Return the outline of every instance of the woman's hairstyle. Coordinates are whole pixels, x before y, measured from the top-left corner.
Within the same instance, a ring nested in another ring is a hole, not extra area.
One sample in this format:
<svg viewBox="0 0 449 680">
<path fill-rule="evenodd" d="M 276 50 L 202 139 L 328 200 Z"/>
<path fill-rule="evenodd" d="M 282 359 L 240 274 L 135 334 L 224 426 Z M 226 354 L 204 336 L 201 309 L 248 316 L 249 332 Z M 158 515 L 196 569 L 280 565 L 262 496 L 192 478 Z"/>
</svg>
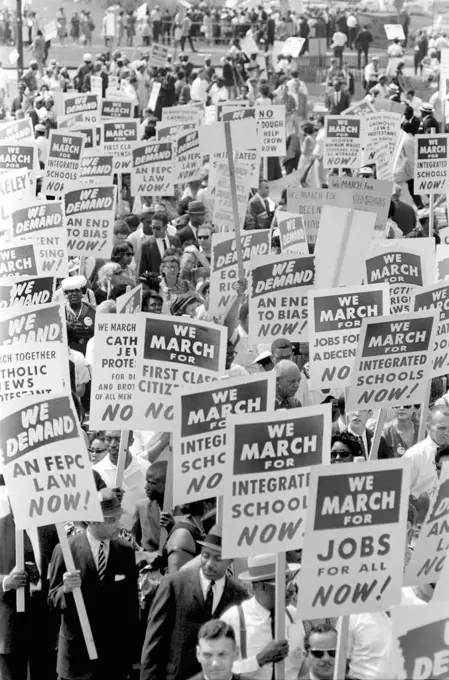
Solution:
<svg viewBox="0 0 449 680">
<path fill-rule="evenodd" d="M 165 252 L 163 258 L 162 257 L 161 267 L 165 262 L 169 261 L 173 261 L 173 260 L 177 262 L 180 268 L 181 258 L 180 250 L 174 247 L 169 247 Z"/>
<path fill-rule="evenodd" d="M 182 316 L 189 305 L 194 302 L 201 304 L 202 301 L 199 296 L 195 293 L 187 293 L 176 296 L 171 305 L 170 310 L 171 315 L 176 316 Z"/>
<path fill-rule="evenodd" d="M 342 432 L 336 434 L 332 436 L 331 443 L 331 449 L 334 444 L 338 442 L 344 444 L 350 451 L 353 457 L 358 457 L 363 456 L 363 453 L 360 444 L 353 434 L 346 432 Z"/>
<path fill-rule="evenodd" d="M 124 242 L 122 243 L 118 243 L 114 245 L 111 255 L 111 262 L 118 263 L 123 256 L 129 253 L 134 254 L 134 250 L 132 245 L 128 242 Z"/>
<path fill-rule="evenodd" d="M 116 262 L 109 262 L 102 266 L 98 272 L 98 276 L 97 279 L 99 287 L 100 287 L 108 281 L 110 281 L 113 275 L 118 273 L 122 271 L 121 266 Z"/>
</svg>

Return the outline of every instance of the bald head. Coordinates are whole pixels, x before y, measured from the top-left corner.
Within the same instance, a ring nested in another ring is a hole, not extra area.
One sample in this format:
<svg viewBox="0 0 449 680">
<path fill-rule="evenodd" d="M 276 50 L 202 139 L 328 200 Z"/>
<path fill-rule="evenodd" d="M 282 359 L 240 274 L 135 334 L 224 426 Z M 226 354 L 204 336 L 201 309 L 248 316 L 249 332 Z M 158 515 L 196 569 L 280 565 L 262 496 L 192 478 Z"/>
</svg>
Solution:
<svg viewBox="0 0 449 680">
<path fill-rule="evenodd" d="M 294 362 L 289 360 L 281 360 L 273 367 L 277 377 L 277 389 L 278 395 L 282 398 L 287 398 L 294 397 L 299 387 L 301 376 L 300 370 Z"/>
<path fill-rule="evenodd" d="M 428 433 L 432 440 L 439 446 L 449 444 L 449 409 L 447 405 L 440 405 L 438 400 L 437 405 L 430 411 L 428 419 Z"/>
</svg>

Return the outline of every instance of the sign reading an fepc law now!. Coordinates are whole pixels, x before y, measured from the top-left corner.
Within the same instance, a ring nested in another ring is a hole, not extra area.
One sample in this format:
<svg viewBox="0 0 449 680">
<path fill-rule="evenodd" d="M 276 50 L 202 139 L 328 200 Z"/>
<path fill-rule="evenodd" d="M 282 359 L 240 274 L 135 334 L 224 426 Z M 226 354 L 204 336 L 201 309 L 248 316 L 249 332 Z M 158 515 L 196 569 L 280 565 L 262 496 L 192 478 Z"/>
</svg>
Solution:
<svg viewBox="0 0 449 680">
<path fill-rule="evenodd" d="M 415 168 L 414 181 L 415 193 L 420 194 L 438 194 L 446 192 L 449 186 L 449 159 L 448 157 L 449 147 L 448 143 L 449 135 L 445 134 L 415 135 Z"/>
<path fill-rule="evenodd" d="M 311 473 L 301 575 L 299 582 L 299 600 L 301 604 L 301 615 L 306 619 L 340 616 L 363 612 L 382 611 L 400 602 L 405 552 L 409 478 L 409 469 L 404 459 L 367 462 L 362 465 L 355 463 L 312 468 Z"/>
<path fill-rule="evenodd" d="M 423 312 L 416 312 L 405 315 L 395 315 L 363 320 L 357 352 L 354 363 L 353 375 L 346 407 L 350 410 L 387 408 L 405 404 L 424 403 L 426 396 L 426 386 L 431 377 L 432 365 L 432 354 L 438 321 L 438 314 L 435 309 Z"/>
<path fill-rule="evenodd" d="M 131 191 L 135 196 L 151 196 L 172 195 L 174 191 L 173 154 L 173 147 L 171 143 L 152 141 L 145 144 L 139 142 L 133 143 L 132 154 Z"/>
</svg>

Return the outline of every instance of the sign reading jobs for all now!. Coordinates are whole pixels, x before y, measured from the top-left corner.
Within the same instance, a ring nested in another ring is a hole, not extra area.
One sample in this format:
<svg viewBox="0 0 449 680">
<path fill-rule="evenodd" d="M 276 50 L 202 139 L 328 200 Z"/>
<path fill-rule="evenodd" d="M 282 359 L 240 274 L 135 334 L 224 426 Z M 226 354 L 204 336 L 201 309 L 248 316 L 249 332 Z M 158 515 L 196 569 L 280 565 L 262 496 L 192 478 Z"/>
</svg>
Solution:
<svg viewBox="0 0 449 680">
<path fill-rule="evenodd" d="M 162 142 L 152 141 L 143 145 L 139 141 L 133 145 L 132 154 L 131 191 L 133 195 L 142 196 L 151 196 L 172 195 L 174 192 L 174 177 L 173 168 L 174 162 L 173 145 L 169 142 Z"/>
<path fill-rule="evenodd" d="M 361 162 L 362 150 L 364 141 L 363 136 L 363 119 L 359 116 L 351 118 L 347 117 L 330 115 L 325 118 L 326 134 L 324 148 L 324 167 L 329 168 L 355 168 L 360 167 Z"/>
<path fill-rule="evenodd" d="M 80 163 L 83 151 L 85 138 L 83 134 L 75 133 L 70 131 L 63 134 L 51 129 L 49 141 L 49 155 L 45 170 L 42 189 L 42 193 L 48 196 L 62 196 L 73 183 L 77 181 L 79 175 Z"/>
<path fill-rule="evenodd" d="M 308 314 L 308 328 L 311 358 L 310 365 L 311 385 L 317 389 L 348 387 L 351 383 L 351 374 L 359 338 L 362 319 L 387 315 L 389 311 L 389 301 L 388 284 L 378 284 L 340 288 L 339 292 L 334 289 L 309 291 L 308 296 L 309 307 Z"/>
<path fill-rule="evenodd" d="M 438 314 L 434 309 L 424 312 L 416 312 L 406 315 L 395 315 L 363 320 L 357 351 L 354 363 L 352 379 L 347 402 L 349 410 L 386 408 L 407 404 L 424 403 L 426 398 L 426 387 L 431 377 L 432 367 L 432 355 L 438 322 Z"/>
<path fill-rule="evenodd" d="M 308 305 L 307 294 L 314 284 L 315 276 L 315 261 L 313 256 L 287 255 L 252 257 L 251 262 L 251 275 L 249 287 L 249 335 L 251 344 L 270 343 L 279 338 L 287 337 L 296 342 L 308 340 L 306 334 Z"/>
<path fill-rule="evenodd" d="M 301 549 L 308 504 L 310 470 L 314 466 L 329 462 L 329 444 L 331 433 L 331 416 L 330 405 L 326 405 L 258 414 L 229 415 L 226 433 L 227 451 L 227 461 L 224 469 L 223 534 L 223 557 L 243 557 L 271 552 Z"/>
<path fill-rule="evenodd" d="M 68 245 L 68 254 L 72 256 L 91 256 L 97 258 L 109 258 L 112 249 L 113 233 L 112 226 L 115 218 L 116 186 L 107 186 L 88 188 L 80 184 L 77 189 L 65 193 L 64 200 L 65 221 L 68 235 L 67 241 Z"/>
<path fill-rule="evenodd" d="M 400 602 L 406 543 L 406 529 L 409 482 L 409 470 L 402 460 L 365 462 L 363 467 L 357 464 L 334 465 L 312 469 L 309 493 L 309 510 L 307 514 L 299 592 L 302 615 L 305 619 L 340 616 L 364 612 L 382 611 Z"/>
<path fill-rule="evenodd" d="M 174 461 L 173 498 L 175 504 L 182 504 L 223 494 L 223 472 L 226 461 L 226 433 L 227 417 L 231 414 L 251 414 L 275 410 L 275 375 L 273 371 L 267 374 L 216 382 L 209 386 L 187 387 L 178 389 L 175 398 L 175 408 L 176 418 L 174 438 Z"/>
<path fill-rule="evenodd" d="M 30 396 L 2 405 L 0 425 L 0 460 L 17 529 L 28 529 L 55 523 L 77 520 L 82 521 L 102 521 L 103 518 L 88 455 L 72 400 L 69 396 Z"/>
<path fill-rule="evenodd" d="M 415 163 L 414 186 L 415 193 L 420 194 L 440 194 L 446 192 L 449 188 L 449 135 L 445 134 L 431 134 L 427 135 L 419 135 L 415 136 Z"/>
<path fill-rule="evenodd" d="M 155 429 L 159 431 L 173 431 L 175 426 L 173 404 L 173 389 L 182 385 L 202 385 L 216 380 L 225 373 L 226 329 L 210 323 L 153 314 L 121 314 L 117 315 L 102 315 L 96 318 L 94 364 L 92 382 L 94 398 L 91 408 L 91 420 L 94 427 L 105 427 L 109 425 L 122 429 Z"/>
</svg>

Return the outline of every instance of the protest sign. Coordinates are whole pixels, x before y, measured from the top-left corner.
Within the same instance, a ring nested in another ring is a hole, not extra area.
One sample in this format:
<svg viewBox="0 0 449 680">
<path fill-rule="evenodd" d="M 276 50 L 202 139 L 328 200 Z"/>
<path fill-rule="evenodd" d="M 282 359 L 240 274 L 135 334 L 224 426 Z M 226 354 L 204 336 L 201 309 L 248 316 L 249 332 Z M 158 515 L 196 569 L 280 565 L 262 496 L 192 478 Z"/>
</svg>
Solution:
<svg viewBox="0 0 449 680">
<path fill-rule="evenodd" d="M 439 319 L 436 334 L 436 339 L 435 346 L 432 353 L 432 378 L 446 375 L 449 371 L 449 346 L 447 338 L 449 330 L 449 283 L 441 282 L 414 292 L 411 307 L 412 311 L 419 311 L 433 309 L 437 310 Z"/>
<path fill-rule="evenodd" d="M 358 102 L 351 104 L 351 106 L 342 112 L 342 116 L 353 116 L 358 115 L 364 118 L 370 114 L 375 111 L 375 110 L 371 103 L 364 99 Z"/>
<path fill-rule="evenodd" d="M 58 35 L 58 24 L 56 20 L 51 21 L 46 23 L 43 28 L 44 38 L 46 42 L 56 39 Z"/>
<path fill-rule="evenodd" d="M 91 93 L 96 95 L 100 98 L 102 97 L 103 93 L 103 80 L 100 76 L 90 75 L 90 87 Z"/>
<path fill-rule="evenodd" d="M 317 389 L 342 388 L 350 385 L 352 368 L 359 338 L 359 333 L 362 319 L 372 317 L 387 315 L 389 311 L 389 296 L 387 283 L 378 285 L 350 286 L 339 289 L 313 290 L 308 292 L 308 327 L 310 354 L 310 376 L 312 386 Z"/>
<path fill-rule="evenodd" d="M 249 59 L 253 54 L 259 54 L 259 49 L 257 45 L 256 41 L 251 29 L 249 29 L 244 36 L 240 41 L 241 49 Z"/>
<path fill-rule="evenodd" d="M 88 455 L 77 416 L 71 398 L 67 396 L 28 396 L 3 405 L 0 423 L 0 460 L 17 529 L 25 529 L 69 521 L 104 521 Z"/>
<path fill-rule="evenodd" d="M 258 105 L 256 108 L 256 115 L 257 127 L 259 138 L 259 147 L 261 157 L 276 156 L 284 156 L 286 152 L 286 116 L 285 105 L 279 104 L 270 106 Z"/>
<path fill-rule="evenodd" d="M 212 243 L 209 311 L 213 316 L 221 319 L 235 298 L 235 285 L 239 278 L 237 262 L 236 242 L 234 234 L 212 234 Z M 245 279 L 249 277 L 251 260 L 258 255 L 267 255 L 270 251 L 270 237 L 269 230 L 252 230 L 243 232 L 241 240 L 242 257 L 245 273 Z"/>
<path fill-rule="evenodd" d="M 375 161 L 375 153 L 379 145 L 385 142 L 389 143 L 390 154 L 393 155 L 397 139 L 400 133 L 402 116 L 400 114 L 391 112 L 376 112 L 369 115 L 364 118 L 365 134 L 365 146 L 362 164 L 373 164 Z"/>
<path fill-rule="evenodd" d="M 449 226 L 445 227 L 438 230 L 438 235 L 440 238 L 440 244 L 443 245 L 449 245 Z"/>
<path fill-rule="evenodd" d="M 114 98 L 120 91 L 120 81 L 118 76 L 113 75 L 109 75 L 108 80 L 108 86 L 106 90 L 106 98 Z"/>
<path fill-rule="evenodd" d="M 230 169 L 228 161 L 224 160 L 219 162 L 216 170 L 214 200 L 213 222 L 217 230 L 224 232 L 232 232 L 236 229 L 232 202 Z M 248 197 L 252 182 L 251 179 L 251 166 L 244 161 L 234 161 L 234 166 L 235 186 L 240 229 L 243 229 L 248 202 Z"/>
<path fill-rule="evenodd" d="M 390 149 L 389 142 L 385 142 L 378 145 L 374 152 L 374 162 L 376 166 L 376 178 L 380 180 L 393 181 L 393 160 Z"/>
<path fill-rule="evenodd" d="M 364 256 L 368 255 L 375 224 L 375 213 L 368 214 L 358 211 L 332 207 L 325 205 L 322 209 L 319 230 L 314 252 L 316 273 L 315 280 L 316 288 L 327 288 L 346 285 L 357 285 L 362 283 L 364 273 Z"/>
<path fill-rule="evenodd" d="M 304 226 L 303 216 L 283 211 L 277 211 L 276 215 L 279 232 L 281 252 L 282 254 L 295 252 L 302 255 L 307 255 L 309 251 L 307 243 L 307 238 Z"/>
<path fill-rule="evenodd" d="M 11 170 L 0 174 L 0 232 L 8 229 L 11 223 L 10 218 L 13 211 L 18 207 L 25 202 L 29 203 L 35 199 L 35 192 L 29 180 L 28 170 L 25 168 Z"/>
<path fill-rule="evenodd" d="M 324 167 L 329 169 L 338 168 L 358 168 L 361 163 L 362 148 L 364 143 L 364 130 L 361 117 L 347 117 L 335 115 L 328 115 L 325 119 L 325 127 L 326 135 L 324 141 Z"/>
<path fill-rule="evenodd" d="M 432 372 L 432 351 L 435 341 L 438 318 L 436 310 L 420 312 L 411 312 L 406 316 L 400 314 L 363 320 L 356 355 L 354 360 L 352 380 L 347 401 L 347 410 L 370 409 L 378 409 L 416 403 L 426 403 L 426 388 Z"/>
<path fill-rule="evenodd" d="M 174 160 L 173 145 L 169 142 L 158 142 L 153 140 L 142 145 L 142 142 L 136 142 L 132 148 L 132 158 L 131 191 L 134 196 L 155 196 L 172 195 L 174 192 L 174 175 L 173 170 Z"/>
<path fill-rule="evenodd" d="M 398 23 L 396 24 L 384 24 L 385 32 L 388 40 L 392 41 L 397 38 L 401 41 L 406 40 L 402 24 Z"/>
<path fill-rule="evenodd" d="M 4 123 L 0 123 L 0 140 L 8 143 L 11 142 L 16 142 L 28 140 L 34 140 L 35 138 L 33 126 L 31 119 L 28 117 L 23 119 Z"/>
<path fill-rule="evenodd" d="M 307 293 L 314 284 L 315 277 L 314 256 L 308 256 L 287 255 L 265 255 L 252 257 L 250 265 L 249 304 L 249 339 L 252 344 L 271 343 L 276 339 L 288 337 L 293 342 L 307 341 L 307 322 L 308 304 Z"/>
<path fill-rule="evenodd" d="M 174 178 L 174 183 L 183 185 L 200 178 L 202 170 L 202 156 L 199 145 L 199 134 L 197 130 L 179 136 L 174 144 L 175 156 L 176 160 Z"/>
<path fill-rule="evenodd" d="M 51 129 L 49 140 L 50 149 L 42 185 L 42 194 L 49 196 L 61 196 L 67 191 L 67 187 L 72 185 L 77 181 L 79 174 L 81 158 L 84 147 L 84 135 L 72 131 L 61 133 Z"/>
<path fill-rule="evenodd" d="M 114 172 L 113 159 L 112 155 L 102 155 L 94 153 L 88 155 L 86 152 L 81 160 L 81 164 L 79 178 L 80 182 L 94 186 L 104 186 L 113 184 L 113 176 Z"/>
<path fill-rule="evenodd" d="M 63 306 L 57 302 L 25 309 L 15 308 L 2 312 L 2 320 L 0 324 L 0 363 L 2 367 L 0 371 L 0 402 L 17 399 L 27 394 L 58 393 L 70 393 L 70 381 L 66 333 L 65 312 Z"/>
<path fill-rule="evenodd" d="M 99 111 L 101 98 L 98 94 L 90 93 L 78 94 L 66 93 L 62 95 L 63 115 L 67 115 L 82 114 L 82 122 L 95 125 L 100 123 Z"/>
<path fill-rule="evenodd" d="M 449 279 L 449 245 L 444 245 L 438 244 L 436 248 L 436 279 L 439 281 Z"/>
<path fill-rule="evenodd" d="M 165 68 L 167 64 L 167 59 L 170 53 L 170 51 L 168 47 L 164 45 L 153 43 L 151 46 L 149 53 L 148 65 L 152 67 Z"/>
<path fill-rule="evenodd" d="M 134 101 L 115 98 L 102 98 L 100 106 L 100 113 L 101 119 L 126 119 L 133 118 L 134 106 L 135 106 Z"/>
<path fill-rule="evenodd" d="M 341 177 L 329 177 L 329 183 L 330 187 L 336 189 L 345 189 L 350 190 L 352 201 L 352 207 L 358 211 L 373 212 L 376 214 L 376 220 L 374 237 L 379 238 L 383 238 L 389 209 L 392 191 L 392 183 L 387 181 L 359 178 Z"/>
<path fill-rule="evenodd" d="M 305 42 L 305 38 L 297 37 L 288 37 L 284 44 L 282 48 L 282 55 L 291 55 L 294 59 L 298 57 L 302 49 Z"/>
<path fill-rule="evenodd" d="M 392 652 L 389 667 L 391 677 L 397 680 L 443 680 L 448 677 L 449 603 L 438 601 L 434 599 L 425 606 L 419 606 L 413 605 L 394 607 L 391 612 L 394 640 L 391 646 Z"/>
<path fill-rule="evenodd" d="M 396 240 L 374 241 L 371 245 L 371 255 L 366 258 L 366 280 L 367 284 L 386 282 L 390 285 L 390 310 L 392 314 L 405 313 L 411 309 L 413 292 L 418 291 L 424 286 L 428 285 L 433 281 L 434 265 L 434 243 L 433 239 L 420 239 L 417 245 L 413 240 L 405 241 L 401 239 Z"/>
<path fill-rule="evenodd" d="M 38 201 L 32 205 L 13 212 L 11 216 L 12 227 L 11 232 L 13 238 L 31 240 L 39 247 L 39 254 L 42 264 L 42 272 L 60 278 L 68 277 L 67 234 L 63 219 L 62 203 L 55 201 Z"/>
<path fill-rule="evenodd" d="M 84 145 L 84 151 L 91 149 L 98 149 L 101 144 L 101 127 L 92 125 L 88 126 L 78 123 L 73 126 L 72 130 L 80 133 L 84 135 L 85 142 Z"/>
<path fill-rule="evenodd" d="M 308 243 L 315 243 L 317 239 L 321 213 L 324 205 L 342 208 L 353 208 L 353 202 L 352 197 L 349 192 L 338 189 L 304 189 L 294 185 L 287 188 L 287 210 L 292 213 L 299 214 L 303 217 Z"/>
<path fill-rule="evenodd" d="M 309 498 L 303 549 L 301 576 L 298 583 L 302 618 L 313 619 L 384 610 L 400 602 L 405 551 L 409 482 L 409 470 L 402 460 L 378 460 L 361 465 L 354 463 L 311 468 Z"/>
<path fill-rule="evenodd" d="M 19 145 L 13 145 L 10 143 L 0 143 L 0 173 L 15 169 L 27 169 L 29 177 L 35 178 L 39 167 L 37 149 L 36 144 L 27 143 L 23 143 Z"/>
<path fill-rule="evenodd" d="M 83 124 L 83 113 L 76 113 L 78 114 L 62 115 L 57 115 L 57 128 L 61 130 L 62 129 L 71 129 L 75 128 L 77 124 Z"/>
<path fill-rule="evenodd" d="M 228 416 L 226 435 L 226 459 L 224 467 L 223 532 L 223 557 L 243 557 L 271 552 L 282 552 L 301 549 L 308 504 L 310 470 L 314 467 L 329 462 L 330 450 L 329 446 L 331 424 L 330 405 L 325 405 L 265 413 Z"/>
<path fill-rule="evenodd" d="M 67 233 L 68 254 L 74 256 L 91 256 L 95 258 L 109 258 L 112 249 L 113 235 L 112 226 L 115 220 L 116 186 L 105 186 L 89 188 L 79 185 L 79 187 L 66 193 L 64 197 L 64 210 Z"/>
<path fill-rule="evenodd" d="M 380 112 L 385 111 L 397 113 L 403 115 L 404 110 L 404 106 L 403 102 L 396 102 L 390 99 L 386 99 L 378 96 L 374 100 L 373 105 L 375 110 Z"/>
<path fill-rule="evenodd" d="M 50 302 L 53 298 L 56 281 L 54 277 L 49 277 L 44 276 L 33 278 L 17 278 L 12 284 L 4 281 L 0 284 L 0 309 L 2 312 L 7 309 L 21 307 L 40 305 Z"/>
<path fill-rule="evenodd" d="M 131 290 L 120 296 L 116 300 L 116 305 L 117 313 L 134 314 L 140 312 L 142 307 L 142 285 L 138 285 Z"/>
<path fill-rule="evenodd" d="M 185 106 L 163 107 L 162 110 L 162 123 L 167 125 L 172 124 L 188 124 L 192 123 L 196 125 L 199 123 L 200 115 L 200 111 L 195 106 Z"/>
<path fill-rule="evenodd" d="M 240 151 L 237 149 L 234 153 L 234 163 L 243 164 L 247 164 L 250 170 L 249 177 L 250 175 L 251 188 L 255 188 L 259 186 L 260 176 L 260 157 L 257 149 L 247 149 Z M 227 157 L 225 150 L 220 152 L 213 152 L 210 157 L 208 185 L 214 188 L 217 180 L 217 169 L 220 162 L 225 162 Z"/>
<path fill-rule="evenodd" d="M 449 466 L 446 462 L 442 467 L 438 487 L 434 495 L 414 548 L 411 552 L 410 560 L 407 566 L 404 578 L 404 585 L 422 585 L 430 583 L 435 583 L 440 579 L 449 548 Z"/>
<path fill-rule="evenodd" d="M 18 279 L 24 277 L 33 277 L 45 275 L 43 268 L 43 257 L 41 257 L 40 249 L 38 245 L 31 242 L 26 242 L 19 239 L 15 239 L 7 242 L 0 242 L 0 280 L 9 278 L 14 279 Z"/>
<path fill-rule="evenodd" d="M 274 410 L 275 402 L 275 373 L 271 372 L 265 375 L 249 376 L 223 381 L 217 381 L 210 386 L 190 387 L 178 388 L 175 397 L 175 408 L 176 418 L 173 449 L 174 453 L 173 501 L 176 505 L 221 495 L 223 491 L 223 473 L 226 460 L 226 426 L 228 416 L 232 414 L 251 414 Z"/>
<path fill-rule="evenodd" d="M 233 151 L 259 148 L 259 139 L 256 127 L 252 118 L 247 119 L 235 120 L 228 124 L 230 129 L 232 146 Z M 203 125 L 199 127 L 200 150 L 203 155 L 209 155 L 210 153 L 227 152 L 225 133 L 225 123 L 218 122 L 207 125 Z M 284 149 L 279 155 L 285 155 L 285 143 Z M 272 155 L 277 155 L 274 151 Z"/>
<path fill-rule="evenodd" d="M 148 108 L 153 111 L 156 109 L 158 99 L 160 91 L 162 85 L 159 81 L 154 81 L 151 88 L 150 95 L 148 101 Z"/>
<path fill-rule="evenodd" d="M 196 129 L 196 125 L 194 123 L 182 124 L 178 124 L 168 125 L 164 123 L 158 122 L 156 124 L 156 137 L 157 141 L 163 141 L 168 142 L 170 141 L 175 142 L 179 135 L 185 132 L 192 131 Z"/>
<path fill-rule="evenodd" d="M 415 152 L 414 181 L 414 190 L 416 194 L 440 194 L 449 190 L 449 135 L 445 134 L 425 134 L 425 135 L 415 135 Z"/>
<path fill-rule="evenodd" d="M 151 427 L 160 431 L 174 431 L 173 389 L 181 385 L 199 385 L 214 381 L 223 375 L 225 366 L 226 329 L 207 322 L 154 314 L 134 314 L 108 315 L 97 316 L 96 323 L 92 391 L 96 395 L 91 406 L 90 421 L 94 427 L 104 428 L 110 425 L 119 429 L 147 429 Z"/>
<path fill-rule="evenodd" d="M 132 162 L 132 155 L 131 151 L 133 143 L 139 140 L 139 124 L 137 120 L 110 120 L 102 122 L 102 146 L 104 153 L 113 155 L 113 161 L 114 173 L 121 174 L 130 170 Z"/>
<path fill-rule="evenodd" d="M 229 106 L 227 102 L 221 105 L 217 105 L 217 109 L 221 109 L 221 115 L 217 114 L 217 119 L 226 122 L 231 122 L 236 120 L 249 119 L 247 118 L 255 119 L 255 108 L 251 107 L 233 106 Z"/>
</svg>

